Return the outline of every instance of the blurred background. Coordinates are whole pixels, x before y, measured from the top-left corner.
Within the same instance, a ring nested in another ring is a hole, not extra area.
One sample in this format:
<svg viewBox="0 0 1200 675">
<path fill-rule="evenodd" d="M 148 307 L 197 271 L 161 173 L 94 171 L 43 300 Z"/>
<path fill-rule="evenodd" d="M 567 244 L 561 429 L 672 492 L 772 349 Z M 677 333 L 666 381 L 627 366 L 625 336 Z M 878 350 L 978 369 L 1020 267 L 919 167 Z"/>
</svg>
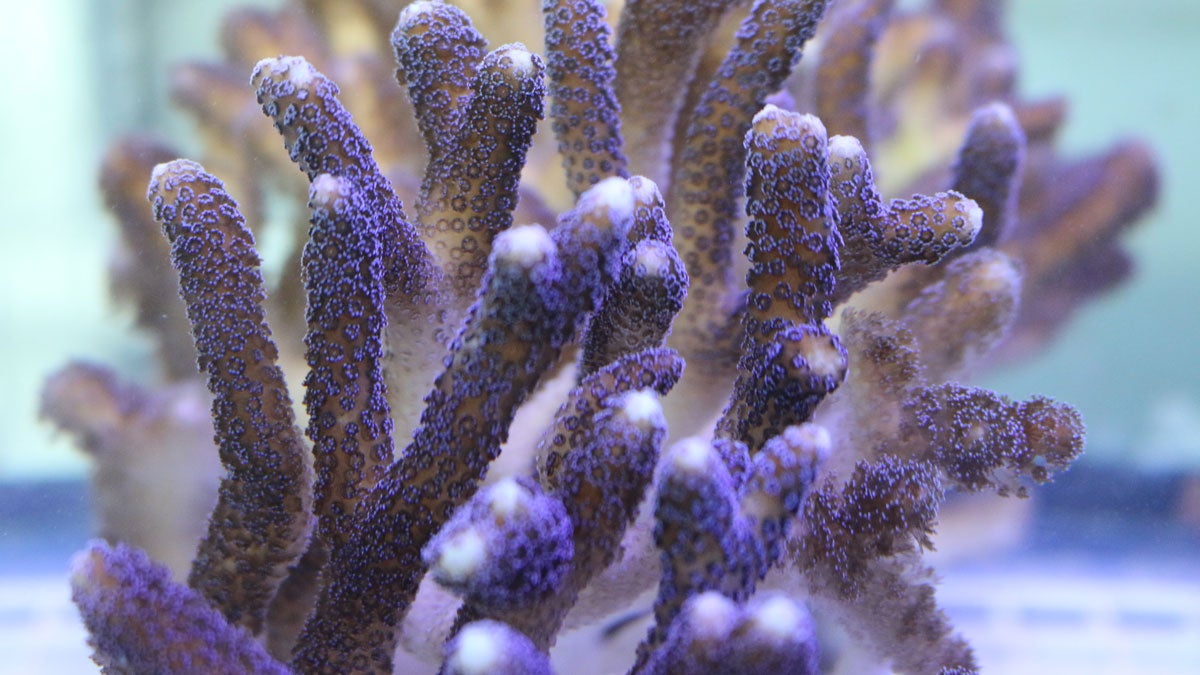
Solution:
<svg viewBox="0 0 1200 675">
<path fill-rule="evenodd" d="M 1160 159 L 1162 186 L 1158 209 L 1126 237 L 1137 267 L 1133 280 L 1102 301 L 1085 308 L 1051 348 L 1017 367 L 993 374 L 983 383 L 1017 398 L 1039 392 L 1072 403 L 1082 411 L 1090 432 L 1087 456 L 1057 482 L 1035 496 L 1033 514 L 1016 543 L 1021 554 L 1002 565 L 988 555 L 955 555 L 943 573 L 942 602 L 977 647 L 987 672 L 1200 672 L 1200 362 L 1199 241 L 1189 200 L 1200 181 L 1200 90 L 1195 85 L 1195 64 L 1200 63 L 1200 5 L 1192 0 L 1009 0 L 1008 29 L 1021 58 L 1021 89 L 1029 99 L 1064 94 L 1071 110 L 1060 144 L 1068 154 L 1096 152 L 1123 137 L 1137 136 L 1151 144 Z M 48 374 L 76 356 L 109 363 L 134 376 L 148 367 L 149 351 L 107 301 L 105 266 L 114 231 L 97 193 L 97 166 L 106 144 L 120 134 L 149 129 L 187 149 L 192 129 L 166 102 L 166 65 L 215 55 L 218 21 L 228 6 L 277 2 L 163 3 L 150 0 L 12 2 L 0 27 L 0 149 L 0 179 L 9 203 L 0 233 L 0 511 L 0 672 L 93 672 L 66 593 L 65 560 L 88 538 L 86 459 L 36 418 L 39 387 Z"/>
</svg>

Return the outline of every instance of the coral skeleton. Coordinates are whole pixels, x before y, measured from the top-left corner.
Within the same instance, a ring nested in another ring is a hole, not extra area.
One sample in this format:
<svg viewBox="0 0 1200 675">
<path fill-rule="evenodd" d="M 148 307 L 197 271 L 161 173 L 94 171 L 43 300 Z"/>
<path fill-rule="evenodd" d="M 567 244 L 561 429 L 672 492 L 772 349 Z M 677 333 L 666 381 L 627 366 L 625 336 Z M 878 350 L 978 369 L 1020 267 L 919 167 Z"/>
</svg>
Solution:
<svg viewBox="0 0 1200 675">
<path fill-rule="evenodd" d="M 118 142 L 102 169 L 102 188 L 122 230 L 112 284 L 158 352 L 158 381 L 137 383 L 101 364 L 72 363 L 46 383 L 42 412 L 93 455 L 100 537 L 74 559 L 70 581 L 98 663 L 106 672 L 535 673 L 627 670 L 637 673 L 815 673 L 851 660 L 905 673 L 976 673 L 977 657 L 938 607 L 928 562 L 941 507 L 958 492 L 1024 497 L 1083 452 L 1083 422 L 1072 407 L 1038 395 L 1020 402 L 968 383 L 971 377 L 1046 344 L 1075 308 L 1129 273 L 1117 236 L 1153 203 L 1157 181 L 1151 153 L 1133 141 L 1081 161 L 1062 158 L 1053 147 L 1065 104 L 1017 97 L 1015 56 L 1000 30 L 999 1 L 937 0 L 904 12 L 888 0 L 555 0 L 531 1 L 311 0 L 230 14 L 222 34 L 226 61 L 178 67 L 173 92 L 204 140 L 204 166 L 145 136 Z M 577 629 L 608 625 L 585 658 L 555 649 Z M 308 207 L 298 224 L 280 204 L 303 200 Z"/>
</svg>

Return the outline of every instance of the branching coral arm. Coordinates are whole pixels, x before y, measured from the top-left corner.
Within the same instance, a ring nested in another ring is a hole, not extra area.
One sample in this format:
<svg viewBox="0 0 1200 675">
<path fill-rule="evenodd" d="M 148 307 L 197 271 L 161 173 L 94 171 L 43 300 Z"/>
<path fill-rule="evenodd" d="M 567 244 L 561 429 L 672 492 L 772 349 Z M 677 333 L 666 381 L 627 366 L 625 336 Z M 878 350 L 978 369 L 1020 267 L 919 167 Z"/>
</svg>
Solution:
<svg viewBox="0 0 1200 675">
<path fill-rule="evenodd" d="M 655 506 L 655 540 L 662 561 L 662 576 L 654 606 L 655 623 L 639 646 L 633 672 L 639 672 L 666 637 L 668 628 L 690 596 L 715 589 L 742 601 L 754 590 L 759 558 L 750 521 L 741 514 L 733 482 L 722 458 L 708 442 L 693 438 L 677 443 L 665 457 L 657 487 Z"/>
<path fill-rule="evenodd" d="M 758 0 L 739 30 L 735 44 L 701 99 L 682 142 L 680 155 L 672 162 L 675 168 L 667 193 L 667 211 L 675 230 L 675 244 L 687 267 L 692 286 L 673 330 L 671 342 L 690 362 L 694 356 L 711 361 L 706 366 L 732 372 L 738 341 L 731 321 L 735 308 L 732 260 L 739 199 L 742 194 L 746 152 L 743 138 L 768 95 L 778 90 L 825 11 L 826 2 L 819 0 Z"/>
<path fill-rule="evenodd" d="M 221 483 L 220 496 L 188 581 L 234 623 L 256 633 L 262 629 L 267 606 L 286 570 L 303 552 L 309 533 L 311 478 L 306 449 L 296 428 L 290 400 L 261 304 L 266 298 L 253 239 L 235 205 L 219 181 L 194 162 L 179 160 L 155 167 L 148 194 L 155 214 L 172 246 L 172 259 L 180 277 L 180 288 L 193 329 L 201 370 L 208 373 L 208 386 L 214 397 L 212 412 L 216 439 L 227 474 Z"/>
<path fill-rule="evenodd" d="M 888 456 L 873 462 L 860 462 L 844 487 L 828 481 L 806 503 L 804 511 L 805 532 L 797 547 L 797 559 L 816 607 L 851 628 L 855 638 L 872 651 L 893 661 L 893 667 L 902 672 L 978 672 L 973 652 L 964 640 L 954 632 L 949 620 L 936 604 L 930 570 L 920 562 L 919 547 L 928 547 L 942 492 L 936 469 L 927 463 L 901 460 Z"/>
<path fill-rule="evenodd" d="M 448 140 L 456 136 L 461 126 L 464 112 L 473 94 L 472 84 L 480 62 L 486 53 L 486 41 L 474 27 L 470 19 L 461 9 L 437 0 L 418 0 L 401 11 L 396 27 L 390 38 L 397 64 L 396 79 L 407 91 L 416 113 L 418 127 L 425 144 L 431 164 L 437 163 L 443 154 L 453 149 Z"/>
<path fill-rule="evenodd" d="M 537 482 L 527 477 L 519 479 L 508 477 L 482 490 L 460 508 L 423 550 L 422 556 L 434 579 L 443 587 L 464 598 L 467 604 L 482 613 L 495 614 L 542 604 L 563 586 L 574 555 L 573 526 L 565 505 L 557 495 L 548 494 Z"/>
<path fill-rule="evenodd" d="M 816 117 L 787 112 L 768 104 L 754 119 L 754 125 L 747 135 L 747 230 L 750 265 L 746 280 L 750 290 L 743 322 L 745 336 L 732 398 L 717 426 L 717 437 L 743 443 L 752 454 L 787 427 L 807 421 L 818 402 L 841 383 L 846 371 L 846 354 L 837 339 L 821 324 L 830 312 L 841 241 L 828 189 L 825 129 Z"/>
<path fill-rule="evenodd" d="M 752 128 L 746 133 L 747 163 L 746 175 L 747 255 L 751 266 L 746 279 L 750 293 L 744 318 L 745 333 L 750 340 L 765 341 L 784 322 L 818 325 L 833 311 L 829 299 L 834 291 L 842 241 L 829 190 L 826 129 L 817 117 L 787 112 L 769 104 L 754 117 Z"/>
<path fill-rule="evenodd" d="M 459 126 L 437 141 L 444 149 L 434 154 L 426 170 L 417 211 L 421 226 L 448 276 L 450 289 L 463 306 L 468 305 L 484 274 L 494 238 L 512 224 L 512 213 L 518 202 L 518 187 L 527 151 L 543 111 L 544 85 L 542 60 L 520 44 L 505 45 L 484 56 L 471 83 L 472 94 L 461 113 Z"/>
<path fill-rule="evenodd" d="M 957 157 L 951 189 L 961 193 L 975 201 L 984 213 L 981 231 L 972 244 L 972 248 L 997 245 L 1006 239 L 1014 217 L 1026 146 L 1025 134 L 1011 108 L 1004 103 L 994 103 L 976 110 L 972 115 L 966 135 Z"/>
<path fill-rule="evenodd" d="M 543 0 L 543 9 L 552 127 L 556 137 L 569 190 L 577 197 L 605 177 L 628 177 L 627 163 L 620 130 L 620 109 L 613 87 L 616 75 L 611 37 L 603 2 L 599 0 Z"/>
<path fill-rule="evenodd" d="M 676 314 L 682 306 L 687 290 L 687 271 L 671 244 L 646 239 L 625 254 L 620 275 L 597 312 L 593 314 L 585 335 L 580 364 L 580 375 L 587 375 L 622 356 L 662 345 Z"/>
<path fill-rule="evenodd" d="M 650 479 L 667 429 L 658 398 L 670 391 L 682 372 L 682 360 L 670 350 L 655 349 L 624 357 L 588 377 L 573 390 L 539 446 L 536 477 L 546 491 L 561 499 L 574 526 L 574 557 L 563 584 L 552 597 L 540 602 L 527 602 L 511 611 L 491 615 L 520 629 L 543 650 L 548 650 L 582 589 L 618 557 L 622 535 L 633 520 Z M 467 604 L 460 613 L 459 622 L 477 617 L 479 609 Z"/>
<path fill-rule="evenodd" d="M 687 91 L 704 48 L 720 17 L 739 0 L 628 0 L 622 10 L 617 31 L 617 71 L 613 86 L 621 109 L 622 130 L 632 170 L 645 176 L 665 187 L 669 180 L 672 137 Z"/>
<path fill-rule="evenodd" d="M 905 445 L 942 470 L 948 479 L 961 489 L 976 491 L 990 488 L 1002 495 L 1013 493 L 1022 497 L 1028 493 L 1022 478 L 1039 483 L 1049 482 L 1054 472 L 1064 470 L 1083 451 L 1083 424 L 1078 412 L 1070 406 L 1039 396 L 1018 403 L 988 390 L 948 383 L 941 385 L 916 389 L 906 404 Z"/>
<path fill-rule="evenodd" d="M 1006 337 L 1018 314 L 1022 285 L 1021 275 L 1016 262 L 996 249 L 986 248 L 966 255 L 943 266 L 941 279 L 927 287 L 906 307 L 903 321 L 911 330 L 921 348 L 922 362 L 931 381 L 943 381 L 978 363 L 979 358 L 990 351 Z"/>
<path fill-rule="evenodd" d="M 580 377 L 586 376 L 621 356 L 661 345 L 685 299 L 689 282 L 683 262 L 671 244 L 673 233 L 665 214 L 665 205 L 657 186 L 646 177 L 636 176 L 628 180 L 635 198 L 634 222 L 629 237 L 632 248 L 625 254 L 619 277 L 592 318 L 585 333 L 580 365 Z"/>
<path fill-rule="evenodd" d="M 71 572 L 72 596 L 91 635 L 90 643 L 95 650 L 94 659 L 108 672 L 206 672 L 287 674 L 289 669 L 270 657 L 250 633 L 232 625 L 197 592 L 172 581 L 167 569 L 149 559 L 144 552 L 122 543 L 112 547 L 102 542 L 94 542 L 72 559 Z"/>
<path fill-rule="evenodd" d="M 441 269 L 414 227 L 406 220 L 402 205 L 372 155 L 371 146 L 338 98 L 338 88 L 301 57 L 284 57 L 259 61 L 252 77 L 263 112 L 274 120 L 290 156 L 311 180 L 324 173 L 351 181 L 361 192 L 365 207 L 382 232 L 384 281 L 387 294 L 389 366 L 386 373 L 393 412 L 398 421 L 397 436 L 408 439 L 412 424 L 421 409 L 421 399 L 436 373 L 436 362 L 428 357 L 441 351 L 450 338 L 445 335 L 445 294 Z"/>
<path fill-rule="evenodd" d="M 529 675 L 549 675 L 553 673 L 548 657 L 536 648 L 527 637 L 503 623 L 492 621 L 479 621 L 466 626 L 446 646 L 441 675 L 486 675 L 502 673 Z"/>
<path fill-rule="evenodd" d="M 313 179 L 309 195 L 311 227 L 303 258 L 307 303 L 306 360 L 310 370 L 305 380 L 305 403 L 309 416 L 308 435 L 312 441 L 316 474 L 314 511 L 318 519 L 318 532 L 326 544 L 335 546 L 345 541 L 353 527 L 352 517 L 359 500 L 380 480 L 393 459 L 392 421 L 382 372 L 384 315 L 382 232 L 369 215 L 363 192 L 348 179 L 322 174 Z"/>
<path fill-rule="evenodd" d="M 835 305 L 903 265 L 918 262 L 931 265 L 971 244 L 979 233 L 983 220 L 983 212 L 975 202 L 954 191 L 894 200 L 885 205 L 875 184 L 871 164 L 859 140 L 850 136 L 834 136 L 829 143 L 830 187 L 839 213 L 839 228 L 844 238 L 842 266 L 832 298 Z"/>
</svg>

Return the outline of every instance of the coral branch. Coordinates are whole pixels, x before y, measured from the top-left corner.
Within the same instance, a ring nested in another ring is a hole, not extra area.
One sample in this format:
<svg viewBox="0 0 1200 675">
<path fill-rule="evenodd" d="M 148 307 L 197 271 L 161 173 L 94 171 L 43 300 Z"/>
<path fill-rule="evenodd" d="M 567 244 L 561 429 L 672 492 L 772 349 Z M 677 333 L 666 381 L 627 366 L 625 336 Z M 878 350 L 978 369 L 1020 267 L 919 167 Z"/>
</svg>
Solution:
<svg viewBox="0 0 1200 675">
<path fill-rule="evenodd" d="M 472 95 L 461 114 L 461 125 L 438 142 L 445 147 L 431 158 L 422 185 L 418 213 L 422 228 L 448 275 L 451 289 L 459 299 L 470 299 L 482 278 L 494 238 L 512 224 L 512 212 L 517 205 L 519 179 L 537 122 L 542 117 L 544 92 L 542 60 L 520 45 L 505 45 L 488 54 L 480 64 L 472 82 Z"/>
<path fill-rule="evenodd" d="M 664 186 L 668 184 L 673 131 L 682 109 L 688 85 L 693 78 L 704 47 L 722 15 L 740 0 L 627 0 L 620 17 L 617 41 L 617 71 L 613 87 L 621 108 L 622 133 L 633 170 Z"/>
<path fill-rule="evenodd" d="M 562 588 L 575 552 L 572 522 L 562 501 L 545 493 L 536 481 L 507 478 L 488 487 L 459 509 L 424 549 L 422 556 L 435 581 L 460 596 L 477 609 L 486 612 L 502 612 L 545 602 L 549 596 Z"/>
<path fill-rule="evenodd" d="M 917 262 L 931 265 L 971 244 L 982 227 L 983 212 L 975 202 L 954 191 L 929 196 L 916 194 L 909 199 L 895 199 L 885 206 L 875 185 L 872 169 L 866 153 L 858 139 L 847 136 L 837 136 L 829 141 L 830 182 L 839 217 L 838 226 L 845 240 L 843 263 L 833 298 L 838 303 L 904 265 Z"/>
<path fill-rule="evenodd" d="M 579 374 L 585 376 L 623 355 L 662 345 L 675 316 L 681 308 L 687 293 L 689 280 L 681 259 L 671 244 L 672 230 L 666 219 L 662 197 L 654 183 L 640 175 L 629 180 L 635 199 L 634 223 L 629 236 L 633 248 L 625 254 L 619 278 L 592 319 L 585 334 Z"/>
<path fill-rule="evenodd" d="M 415 110 L 418 124 L 431 165 L 437 163 L 442 156 L 454 148 L 445 141 L 456 137 L 462 125 L 464 113 L 474 93 L 472 86 L 479 64 L 486 52 L 486 41 L 475 29 L 467 15 L 457 8 L 437 0 L 420 0 L 405 7 L 391 36 L 391 42 L 398 65 L 395 79 L 407 89 Z"/>
<path fill-rule="evenodd" d="M 782 432 L 786 427 L 808 421 L 819 402 L 839 386 L 847 373 L 847 355 L 838 338 L 823 327 L 787 324 L 762 343 L 748 339 L 732 398 L 717 424 L 717 437 L 743 443 L 754 453 L 770 438 Z"/>
<path fill-rule="evenodd" d="M 825 126 L 816 117 L 786 112 L 770 104 L 757 114 L 746 137 L 747 156 L 746 201 L 748 245 L 746 251 L 751 267 L 745 280 L 750 291 L 744 321 L 747 338 L 761 343 L 767 341 L 782 321 L 817 325 L 831 314 L 831 297 L 839 264 L 838 250 L 842 244 L 829 191 Z"/>
<path fill-rule="evenodd" d="M 538 225 L 515 228 L 502 235 L 493 250 L 491 271 L 462 331 L 451 347 L 446 369 L 435 383 L 412 443 L 358 509 L 359 524 L 349 544 L 331 552 L 330 578 L 303 633 L 295 665 L 304 671 L 333 667 L 339 670 L 390 669 L 395 627 L 411 601 L 424 568 L 418 553 L 458 505 L 470 498 L 506 436 L 516 407 L 525 399 L 571 337 L 580 314 L 594 308 L 612 274 L 632 221 L 633 197 L 626 180 L 611 179 L 592 188 L 550 237 Z"/>
<path fill-rule="evenodd" d="M 599 0 L 544 0 L 543 9 L 549 92 L 552 101 L 550 116 L 570 190 L 576 197 L 604 178 L 628 176 L 619 119 L 620 109 L 613 87 L 615 77 L 614 56 L 604 3 Z"/>
<path fill-rule="evenodd" d="M 922 352 L 913 334 L 902 322 L 890 320 L 880 314 L 863 312 L 850 308 L 841 314 L 840 336 L 847 350 L 849 362 L 853 364 L 843 385 L 836 396 L 840 402 L 847 401 L 850 408 L 841 427 L 845 442 L 838 445 L 846 450 L 838 455 L 839 462 L 847 469 L 853 466 L 855 459 L 849 451 L 852 447 L 870 458 L 899 433 L 904 405 L 911 389 L 925 384 L 926 380 L 921 360 Z"/>
<path fill-rule="evenodd" d="M 626 354 L 661 346 L 675 316 L 682 306 L 687 290 L 688 279 L 682 263 L 672 245 L 648 239 L 626 253 L 620 276 L 593 317 L 586 333 L 580 367 L 580 375 L 586 375 Z"/>
<path fill-rule="evenodd" d="M 384 301 L 381 230 L 370 217 L 363 193 L 347 179 L 322 174 L 313 179 L 309 199 L 312 226 L 303 257 L 307 304 L 306 359 L 310 369 L 305 382 L 305 403 L 310 419 L 308 434 L 312 442 L 316 475 L 314 511 L 318 518 L 318 533 L 327 543 L 342 542 L 349 536 L 354 510 L 364 494 L 380 480 L 393 459 L 392 425 L 382 370 L 384 314 Z"/>
<path fill-rule="evenodd" d="M 994 249 L 983 249 L 953 261 L 941 268 L 942 279 L 924 289 L 906 308 L 904 320 L 921 346 L 922 360 L 930 380 L 939 381 L 957 374 L 965 368 L 975 365 L 1001 341 L 1016 320 L 1021 294 L 1021 275 L 1014 261 Z"/>
<path fill-rule="evenodd" d="M 1024 160 L 1026 141 L 1025 136 L 1011 108 L 1004 104 L 996 103 L 981 108 L 973 114 L 955 166 L 952 189 L 974 200 L 983 212 L 983 221 L 980 233 L 973 244 L 974 248 L 994 245 L 1005 240 L 1013 218 Z"/>
<path fill-rule="evenodd" d="M 1022 476 L 1039 483 L 1048 482 L 1053 472 L 1064 470 L 1083 450 L 1083 426 L 1079 415 L 1072 407 L 1041 397 L 1015 403 L 990 391 L 953 384 L 917 389 L 907 405 L 910 411 L 905 430 L 911 447 L 923 449 L 923 455 L 937 464 L 955 485 L 968 490 L 994 489 L 1002 496 L 1014 491 L 1019 497 L 1027 495 L 1027 488 L 1019 482 Z"/>
<path fill-rule="evenodd" d="M 230 624 L 197 592 L 173 582 L 166 568 L 152 562 L 142 551 L 123 544 L 112 547 L 100 542 L 95 542 L 74 557 L 71 567 L 72 596 L 92 637 L 90 643 L 95 649 L 94 659 L 107 672 L 220 672 L 287 673 L 288 669 L 270 657 L 249 633 Z"/>
<path fill-rule="evenodd" d="M 758 574 L 761 578 L 779 559 L 782 554 L 789 521 L 798 513 L 811 486 L 815 483 L 818 467 L 832 452 L 829 432 L 813 423 L 789 427 L 777 436 L 772 437 L 754 457 L 747 471 L 747 479 L 741 488 L 741 510 L 753 523 L 764 548 L 764 558 Z"/>
<path fill-rule="evenodd" d="M 872 463 L 860 462 L 843 488 L 827 482 L 806 504 L 804 515 L 806 531 L 798 546 L 798 561 L 817 606 L 840 620 L 868 649 L 894 659 L 894 667 L 901 672 L 977 672 L 973 654 L 961 637 L 954 635 L 948 620 L 934 601 L 929 569 L 920 564 L 919 547 L 929 548 L 933 524 L 942 495 L 936 469 L 929 464 L 886 457 Z"/>
<path fill-rule="evenodd" d="M 651 655 L 666 639 L 668 628 L 690 596 L 710 590 L 718 590 L 740 601 L 753 591 L 757 568 L 756 544 L 748 522 L 741 514 L 732 480 L 723 460 L 708 442 L 690 438 L 673 447 L 665 459 L 657 489 L 655 541 L 661 553 L 662 577 L 654 607 L 655 623 L 639 647 L 635 671 L 646 664 Z"/>
<path fill-rule="evenodd" d="M 265 297 L 253 239 L 234 203 L 219 181 L 194 162 L 179 160 L 155 167 L 148 192 L 155 214 L 172 246 L 172 258 L 180 277 L 180 288 L 193 329 L 201 370 L 208 373 L 208 386 L 214 397 L 212 415 L 221 459 L 228 473 L 221 483 L 220 496 L 188 581 L 231 621 L 256 633 L 262 629 L 267 606 L 286 570 L 299 557 L 308 542 L 311 477 L 304 445 L 296 428 L 289 397 L 261 304 Z"/>
<path fill-rule="evenodd" d="M 878 191 L 867 154 L 858 139 L 852 136 L 835 136 L 828 141 L 829 188 L 837 210 L 837 225 L 844 242 L 839 255 L 841 265 L 834 287 L 835 295 L 831 300 L 836 303 L 844 300 L 870 283 L 880 279 L 901 261 L 880 258 L 889 213 Z"/>
<path fill-rule="evenodd" d="M 650 350 L 623 358 L 588 377 L 574 389 L 540 444 L 537 461 L 537 478 L 547 491 L 563 500 L 574 528 L 575 556 L 562 588 L 546 602 L 530 604 L 500 617 L 522 630 L 542 649 L 548 649 L 582 590 L 618 557 L 622 536 L 634 519 L 653 471 L 667 429 L 658 398 L 670 391 L 681 374 L 682 364 L 678 356 L 668 350 Z M 472 616 L 475 608 L 465 607 L 462 616 Z"/>
</svg>

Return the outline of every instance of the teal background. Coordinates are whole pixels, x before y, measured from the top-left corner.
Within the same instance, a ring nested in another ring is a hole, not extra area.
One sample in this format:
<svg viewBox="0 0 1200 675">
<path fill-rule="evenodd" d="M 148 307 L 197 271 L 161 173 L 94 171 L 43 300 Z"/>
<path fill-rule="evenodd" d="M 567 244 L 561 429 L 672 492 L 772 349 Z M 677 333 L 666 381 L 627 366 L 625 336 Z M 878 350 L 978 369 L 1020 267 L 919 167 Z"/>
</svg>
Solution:
<svg viewBox="0 0 1200 675">
<path fill-rule="evenodd" d="M 176 142 L 186 141 L 188 128 L 165 104 L 165 66 L 180 60 L 213 56 L 219 15 L 233 2 L 184 3 L 126 0 L 15 2 L 0 25 L 0 157 L 4 209 L 0 228 L 0 482 L 82 474 L 84 461 L 68 444 L 36 421 L 36 398 L 43 377 L 71 357 L 88 357 L 120 365 L 128 372 L 147 367 L 145 345 L 126 331 L 127 316 L 115 317 L 107 299 L 104 272 L 112 228 L 101 209 L 95 172 L 104 146 L 119 133 L 151 127 Z M 1091 429 L 1088 462 L 1129 464 L 1149 469 L 1200 468 L 1200 363 L 1192 346 L 1200 339 L 1200 317 L 1194 302 L 1200 291 L 1200 244 L 1190 200 L 1200 179 L 1197 68 L 1200 63 L 1200 4 L 1192 0 L 1015 0 L 1009 3 L 1009 27 L 1023 63 L 1021 89 L 1031 97 L 1064 93 L 1072 109 L 1062 146 L 1070 153 L 1099 152 L 1122 136 L 1139 136 L 1153 145 L 1162 163 L 1162 195 L 1158 209 L 1127 238 L 1139 268 L 1135 280 L 1119 292 L 1081 312 L 1054 347 L 1021 366 L 991 375 L 989 384 L 1017 397 L 1041 392 L 1077 404 Z"/>
</svg>

